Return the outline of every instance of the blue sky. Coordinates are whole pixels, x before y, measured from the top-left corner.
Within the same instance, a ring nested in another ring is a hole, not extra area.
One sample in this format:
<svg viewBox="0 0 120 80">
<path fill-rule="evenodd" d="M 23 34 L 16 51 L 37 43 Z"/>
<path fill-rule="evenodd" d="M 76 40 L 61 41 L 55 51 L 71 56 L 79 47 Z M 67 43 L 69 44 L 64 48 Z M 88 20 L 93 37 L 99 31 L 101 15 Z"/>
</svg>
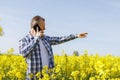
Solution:
<svg viewBox="0 0 120 80">
<path fill-rule="evenodd" d="M 94 54 L 99 53 L 97 54 L 103 55 L 110 54 L 120 56 L 120 36 L 119 38 L 120 30 L 120 1 L 118 0 L 58 0 L 30 0 L 1 0 L 0 3 L 0 18 L 2 18 L 2 20 L 0 20 L 0 25 L 3 27 L 5 34 L 3 37 L 0 37 L 0 52 L 4 52 L 10 48 L 12 48 L 11 47 L 15 49 L 15 53 L 19 54 L 18 45 L 18 41 L 28 33 L 30 29 L 30 22 L 32 17 L 36 15 L 40 15 L 46 19 L 46 27 L 45 34 L 49 35 L 50 36 L 66 36 L 70 34 L 74 34 L 78 33 L 87 32 L 89 33 L 88 37 L 83 39 L 76 39 L 72 41 L 64 43 L 59 45 L 53 46 L 53 49 L 54 53 L 61 54 L 62 50 L 63 50 L 68 54 L 72 54 L 73 51 L 76 50 L 81 54 L 85 51 L 83 50 L 88 50 L 89 54 Z"/>
</svg>

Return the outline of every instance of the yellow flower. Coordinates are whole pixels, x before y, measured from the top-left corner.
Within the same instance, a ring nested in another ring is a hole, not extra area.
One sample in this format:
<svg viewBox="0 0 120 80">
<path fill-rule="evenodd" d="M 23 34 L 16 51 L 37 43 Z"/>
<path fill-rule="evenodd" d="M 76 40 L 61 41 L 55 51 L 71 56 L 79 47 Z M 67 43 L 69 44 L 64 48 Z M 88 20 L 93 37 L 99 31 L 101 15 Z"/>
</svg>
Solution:
<svg viewBox="0 0 120 80">
<path fill-rule="evenodd" d="M 22 79 L 23 77 L 23 75 L 19 72 L 18 71 L 15 75 L 18 79 Z"/>
<path fill-rule="evenodd" d="M 61 65 L 57 65 L 56 68 L 55 72 L 58 73 L 61 69 Z"/>
<path fill-rule="evenodd" d="M 50 80 L 50 78 L 48 74 L 44 74 L 44 80 Z"/>
<path fill-rule="evenodd" d="M 0 80 L 2 80 L 3 76 L 3 75 L 0 74 Z"/>
<path fill-rule="evenodd" d="M 94 77 L 90 77 L 90 79 L 88 80 L 96 80 L 96 78 Z"/>
<path fill-rule="evenodd" d="M 36 75 L 37 78 L 40 78 L 41 74 L 41 72 L 38 72 Z"/>
<path fill-rule="evenodd" d="M 71 76 L 76 77 L 78 76 L 79 72 L 80 71 L 73 71 L 71 74 Z"/>
<path fill-rule="evenodd" d="M 10 48 L 7 52 L 9 53 L 13 53 L 14 52 L 14 48 Z"/>
<path fill-rule="evenodd" d="M 52 74 L 51 78 L 52 76 L 52 79 L 54 79 L 56 78 L 55 74 Z"/>
<path fill-rule="evenodd" d="M 65 78 L 62 78 L 62 80 L 65 80 Z"/>
<path fill-rule="evenodd" d="M 29 77 L 32 78 L 34 77 L 34 74 L 30 73 L 32 74 L 29 74 Z"/>
</svg>

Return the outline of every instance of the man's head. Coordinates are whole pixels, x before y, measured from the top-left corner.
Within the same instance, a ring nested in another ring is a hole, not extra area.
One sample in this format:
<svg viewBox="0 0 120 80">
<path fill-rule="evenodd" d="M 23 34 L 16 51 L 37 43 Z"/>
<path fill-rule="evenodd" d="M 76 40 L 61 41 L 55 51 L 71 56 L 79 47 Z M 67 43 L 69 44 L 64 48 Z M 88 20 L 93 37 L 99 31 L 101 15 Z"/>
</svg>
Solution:
<svg viewBox="0 0 120 80">
<path fill-rule="evenodd" d="M 38 16 L 34 16 L 32 19 L 31 24 L 31 28 L 32 28 L 37 25 L 38 26 L 39 26 L 41 30 L 45 30 L 45 19 L 43 17 L 36 15 Z"/>
</svg>

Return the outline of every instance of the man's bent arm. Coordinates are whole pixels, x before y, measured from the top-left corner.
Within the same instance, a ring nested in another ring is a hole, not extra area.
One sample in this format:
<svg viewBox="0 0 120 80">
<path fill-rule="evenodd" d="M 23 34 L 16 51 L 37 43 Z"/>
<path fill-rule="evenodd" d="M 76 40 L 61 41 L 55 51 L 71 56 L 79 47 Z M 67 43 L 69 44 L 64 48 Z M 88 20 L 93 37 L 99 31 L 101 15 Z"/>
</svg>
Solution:
<svg viewBox="0 0 120 80">
<path fill-rule="evenodd" d="M 26 38 L 21 39 L 19 42 L 19 48 L 20 54 L 21 54 L 25 57 L 27 57 L 34 48 L 36 44 L 38 37 L 35 38 L 29 41 L 31 42 L 27 43 L 28 42 Z"/>
</svg>

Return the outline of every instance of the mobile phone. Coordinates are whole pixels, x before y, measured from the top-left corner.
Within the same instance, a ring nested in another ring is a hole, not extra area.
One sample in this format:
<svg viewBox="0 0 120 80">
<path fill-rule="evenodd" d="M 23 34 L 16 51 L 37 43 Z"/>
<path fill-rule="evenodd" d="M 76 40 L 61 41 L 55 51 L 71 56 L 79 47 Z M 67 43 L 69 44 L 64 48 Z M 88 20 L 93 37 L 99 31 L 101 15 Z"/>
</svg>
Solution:
<svg viewBox="0 0 120 80">
<path fill-rule="evenodd" d="M 33 26 L 34 30 L 37 32 L 37 28 L 39 32 L 41 29 L 39 25 L 34 25 L 36 26 Z"/>
</svg>

